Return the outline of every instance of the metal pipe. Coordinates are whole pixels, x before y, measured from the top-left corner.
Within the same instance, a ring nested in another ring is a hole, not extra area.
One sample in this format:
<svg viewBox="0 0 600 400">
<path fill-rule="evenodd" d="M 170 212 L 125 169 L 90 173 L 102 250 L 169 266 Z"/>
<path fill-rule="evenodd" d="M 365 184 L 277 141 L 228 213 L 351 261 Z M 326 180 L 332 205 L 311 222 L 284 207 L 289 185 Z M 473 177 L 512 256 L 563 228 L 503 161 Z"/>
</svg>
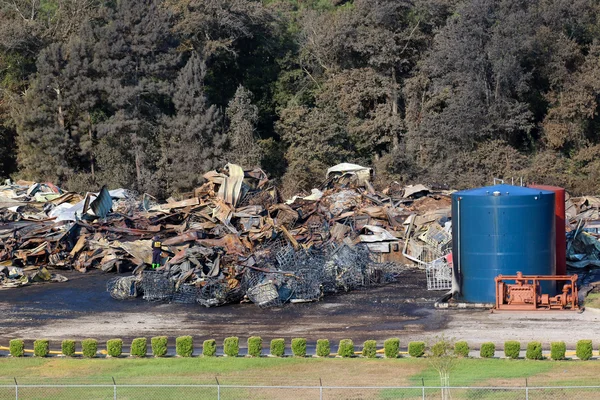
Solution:
<svg viewBox="0 0 600 400">
<path fill-rule="evenodd" d="M 460 294 L 460 283 L 459 279 L 461 278 L 461 264 L 460 266 L 461 258 L 461 220 L 460 216 L 461 204 L 461 197 L 457 197 L 457 222 L 456 220 L 457 225 L 456 230 L 457 228 L 457 251 L 456 260 L 453 259 L 453 262 L 456 262 L 456 268 L 458 272 L 458 277 L 457 275 L 456 280 L 458 287 L 458 291 Z M 454 254 L 453 257 L 454 259 Z"/>
<path fill-rule="evenodd" d="M 319 378 L 320 384 L 319 391 L 320 389 L 320 400 L 323 400 L 323 387 L 321 378 Z"/>
</svg>

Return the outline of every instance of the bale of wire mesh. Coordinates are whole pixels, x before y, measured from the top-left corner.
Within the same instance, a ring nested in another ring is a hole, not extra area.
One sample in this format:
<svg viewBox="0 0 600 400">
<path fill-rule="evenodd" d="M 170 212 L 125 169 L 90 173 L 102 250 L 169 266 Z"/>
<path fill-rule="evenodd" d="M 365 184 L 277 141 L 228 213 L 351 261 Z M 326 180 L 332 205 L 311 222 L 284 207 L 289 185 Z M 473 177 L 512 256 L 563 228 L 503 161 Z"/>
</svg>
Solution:
<svg viewBox="0 0 600 400">
<path fill-rule="evenodd" d="M 175 282 L 169 278 L 168 273 L 161 271 L 150 271 L 146 270 L 142 272 L 142 281 L 143 299 L 150 301 L 170 301 L 175 293 Z"/>
<path fill-rule="evenodd" d="M 194 285 L 187 284 L 183 284 L 178 287 L 174 293 L 172 298 L 172 302 L 176 303 L 187 304 L 191 304 L 195 303 L 198 295 L 198 288 Z"/>
</svg>

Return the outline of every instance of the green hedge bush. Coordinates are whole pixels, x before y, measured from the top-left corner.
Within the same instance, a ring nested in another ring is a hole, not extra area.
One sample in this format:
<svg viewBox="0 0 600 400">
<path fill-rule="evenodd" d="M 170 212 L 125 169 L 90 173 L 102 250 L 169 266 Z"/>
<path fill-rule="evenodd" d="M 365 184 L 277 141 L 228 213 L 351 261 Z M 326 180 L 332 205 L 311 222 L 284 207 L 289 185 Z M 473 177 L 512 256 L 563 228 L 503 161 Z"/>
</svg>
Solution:
<svg viewBox="0 0 600 400">
<path fill-rule="evenodd" d="M 526 359 L 533 360 L 542 360 L 543 358 L 542 349 L 542 345 L 539 341 L 528 342 L 526 353 Z"/>
<path fill-rule="evenodd" d="M 223 351 L 226 356 L 233 357 L 237 357 L 239 354 L 239 338 L 237 337 L 227 337 L 229 338 L 225 338 L 224 342 Z"/>
<path fill-rule="evenodd" d="M 151 338 L 151 342 L 152 352 L 155 357 L 163 357 L 167 355 L 168 345 L 168 337 L 166 336 L 156 336 L 158 337 L 153 337 Z"/>
<path fill-rule="evenodd" d="M 413 342 L 408 343 L 408 352 L 411 357 L 421 357 L 424 355 L 426 346 L 425 342 L 421 341 L 417 341 Z"/>
<path fill-rule="evenodd" d="M 61 348 L 62 354 L 68 357 L 72 357 L 75 355 L 76 347 L 76 343 L 74 340 L 64 339 L 61 344 Z"/>
<path fill-rule="evenodd" d="M 49 340 L 45 339 L 34 340 L 34 356 L 39 357 L 47 357 L 49 353 Z"/>
<path fill-rule="evenodd" d="M 134 357 L 146 357 L 147 353 L 147 338 L 135 338 L 132 342 L 130 351 L 130 355 Z"/>
<path fill-rule="evenodd" d="M 398 356 L 400 344 L 400 339 L 398 338 L 391 338 L 384 341 L 384 353 L 386 358 L 397 358 Z"/>
<path fill-rule="evenodd" d="M 486 342 L 481 345 L 480 350 L 480 357 L 483 358 L 490 358 L 494 357 L 495 353 L 495 344 L 491 342 Z"/>
<path fill-rule="evenodd" d="M 279 357 L 283 357 L 285 353 L 285 340 L 282 338 L 278 338 L 276 339 L 272 339 L 270 343 L 270 353 L 272 356 Z"/>
<path fill-rule="evenodd" d="M 344 340 L 340 340 L 338 347 L 338 353 L 337 351 L 338 356 L 339 356 L 343 358 L 349 358 L 354 356 L 354 345 L 352 340 L 350 339 L 342 339 Z"/>
<path fill-rule="evenodd" d="M 116 358 L 122 356 L 123 340 L 121 339 L 111 339 L 106 342 L 108 356 Z"/>
<path fill-rule="evenodd" d="M 551 345 L 551 359 L 554 360 L 564 360 L 565 358 L 566 350 L 566 346 L 565 342 L 552 342 Z"/>
<path fill-rule="evenodd" d="M 581 360 L 588 360 L 592 357 L 593 353 L 592 341 L 590 340 L 580 340 L 577 342 L 576 349 L 576 356 Z"/>
<path fill-rule="evenodd" d="M 293 338 L 291 342 L 291 344 L 292 352 L 295 357 L 306 357 L 306 342 L 307 342 L 305 338 Z"/>
<path fill-rule="evenodd" d="M 468 357 L 469 355 L 469 350 L 470 350 L 467 342 L 465 341 L 460 341 L 455 343 L 454 350 L 455 355 L 459 356 L 460 357 Z"/>
<path fill-rule="evenodd" d="M 248 355 L 252 357 L 260 357 L 262 354 L 262 348 L 263 342 L 261 337 L 254 336 L 249 338 L 248 338 L 247 342 L 248 348 Z"/>
<path fill-rule="evenodd" d="M 454 347 L 452 343 L 448 339 L 441 337 L 439 341 L 434 344 L 429 350 L 427 354 L 428 357 L 446 357 L 454 355 Z"/>
<path fill-rule="evenodd" d="M 376 358 L 377 353 L 375 352 L 377 351 L 376 346 L 376 341 L 374 340 L 366 340 L 363 345 L 362 356 L 368 358 Z"/>
<path fill-rule="evenodd" d="M 215 339 L 208 339 L 203 342 L 203 356 L 208 357 L 214 357 L 216 356 L 217 348 L 217 344 Z"/>
<path fill-rule="evenodd" d="M 88 358 L 92 358 L 96 357 L 98 344 L 97 340 L 93 339 L 86 339 L 82 341 L 82 352 L 84 357 Z"/>
<path fill-rule="evenodd" d="M 16 357 L 23 357 L 24 355 L 24 340 L 20 339 L 12 339 L 14 340 L 10 340 L 9 347 L 11 356 Z"/>
<path fill-rule="evenodd" d="M 192 336 L 182 336 L 176 338 L 176 355 L 183 357 L 191 357 L 193 353 L 193 340 Z"/>
<path fill-rule="evenodd" d="M 518 359 L 519 357 L 521 347 L 520 342 L 516 341 L 506 341 L 504 344 L 504 352 L 506 357 L 512 359 Z"/>
<path fill-rule="evenodd" d="M 316 352 L 318 357 L 328 357 L 331 353 L 330 343 L 328 339 L 318 339 L 317 341 L 317 345 Z"/>
</svg>

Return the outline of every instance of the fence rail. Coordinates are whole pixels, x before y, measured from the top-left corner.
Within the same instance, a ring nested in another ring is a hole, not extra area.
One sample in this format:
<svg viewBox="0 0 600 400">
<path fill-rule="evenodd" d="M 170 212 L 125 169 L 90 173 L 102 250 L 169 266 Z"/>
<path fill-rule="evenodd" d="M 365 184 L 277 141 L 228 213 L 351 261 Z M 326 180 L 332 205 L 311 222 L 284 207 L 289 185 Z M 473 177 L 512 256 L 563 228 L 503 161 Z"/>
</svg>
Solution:
<svg viewBox="0 0 600 400">
<path fill-rule="evenodd" d="M 18 400 L 39 399 L 141 399 L 145 400 L 164 399 L 200 399 L 204 400 L 255 399 L 307 400 L 352 399 L 487 399 L 527 400 L 550 399 L 554 400 L 569 399 L 600 399 L 600 386 L 499 386 L 495 387 L 483 386 L 451 386 L 447 387 L 435 386 L 336 386 L 310 385 L 296 386 L 292 385 L 280 386 L 220 384 L 216 378 L 216 384 L 117 384 L 114 380 L 112 384 L 26 384 L 0 385 L 0 400 L 14 399 Z"/>
</svg>

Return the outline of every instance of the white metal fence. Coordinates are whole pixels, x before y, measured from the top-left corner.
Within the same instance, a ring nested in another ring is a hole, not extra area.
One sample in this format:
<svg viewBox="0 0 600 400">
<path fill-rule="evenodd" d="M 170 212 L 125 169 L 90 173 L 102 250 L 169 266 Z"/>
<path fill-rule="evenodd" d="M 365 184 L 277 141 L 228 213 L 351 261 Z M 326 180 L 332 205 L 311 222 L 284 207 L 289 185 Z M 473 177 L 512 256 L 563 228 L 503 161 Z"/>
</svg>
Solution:
<svg viewBox="0 0 600 400">
<path fill-rule="evenodd" d="M 210 385 L 123 385 L 119 384 L 59 385 L 0 385 L 0 400 L 59 399 L 129 399 L 153 400 L 184 399 L 214 400 L 253 399 L 307 400 L 360 399 L 478 399 L 537 400 L 546 399 L 550 400 L 573 399 L 600 399 L 600 386 L 502 387 L 453 387 L 415 386 L 411 387 L 381 386 L 366 387 L 342 386 L 268 386 L 222 385 L 217 382 Z"/>
</svg>

